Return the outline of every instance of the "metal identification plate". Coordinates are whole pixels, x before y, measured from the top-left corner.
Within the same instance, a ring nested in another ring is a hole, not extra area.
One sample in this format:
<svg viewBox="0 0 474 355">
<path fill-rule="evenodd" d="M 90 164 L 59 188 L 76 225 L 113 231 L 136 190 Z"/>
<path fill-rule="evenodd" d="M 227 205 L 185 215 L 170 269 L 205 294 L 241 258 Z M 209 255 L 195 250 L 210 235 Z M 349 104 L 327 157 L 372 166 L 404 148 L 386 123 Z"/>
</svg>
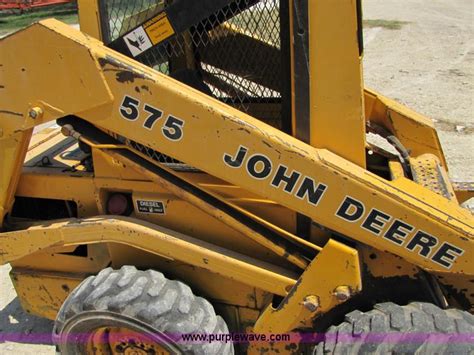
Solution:
<svg viewBox="0 0 474 355">
<path fill-rule="evenodd" d="M 162 201 L 141 200 L 137 200 L 136 202 L 137 204 L 137 208 L 138 212 L 142 213 L 157 214 L 165 214 L 165 210 L 164 205 Z"/>
</svg>

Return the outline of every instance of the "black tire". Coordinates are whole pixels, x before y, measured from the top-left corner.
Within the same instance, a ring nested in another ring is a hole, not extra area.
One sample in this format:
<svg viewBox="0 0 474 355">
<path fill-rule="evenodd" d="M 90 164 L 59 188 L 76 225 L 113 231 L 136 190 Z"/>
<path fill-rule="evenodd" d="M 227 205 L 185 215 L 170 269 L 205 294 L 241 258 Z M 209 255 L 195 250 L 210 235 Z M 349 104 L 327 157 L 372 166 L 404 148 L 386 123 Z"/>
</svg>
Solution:
<svg viewBox="0 0 474 355">
<path fill-rule="evenodd" d="M 229 333 L 228 328 L 224 320 L 216 314 L 212 305 L 206 300 L 193 294 L 190 287 L 181 282 L 166 279 L 163 274 L 153 270 L 141 271 L 132 266 L 123 266 L 120 270 L 104 269 L 98 275 L 87 278 L 71 293 L 62 306 L 56 318 L 53 338 L 61 354 L 74 354 L 82 352 L 85 348 L 81 344 L 88 341 L 78 339 L 75 334 L 89 334 L 101 327 L 120 327 L 153 336 L 157 335 L 159 342 L 165 341 L 169 352 L 197 354 L 234 354 L 232 343 L 217 342 L 209 343 L 175 343 L 172 339 L 166 338 L 166 334 L 199 333 Z"/>
<path fill-rule="evenodd" d="M 326 333 L 323 341 L 315 347 L 313 354 L 388 354 L 472 354 L 474 350 L 474 316 L 464 311 L 455 309 L 443 310 L 432 304 L 415 302 L 405 306 L 400 306 L 393 303 L 384 303 L 376 305 L 374 309 L 368 312 L 353 311 L 345 316 L 345 321 L 339 325 L 330 327 Z"/>
</svg>

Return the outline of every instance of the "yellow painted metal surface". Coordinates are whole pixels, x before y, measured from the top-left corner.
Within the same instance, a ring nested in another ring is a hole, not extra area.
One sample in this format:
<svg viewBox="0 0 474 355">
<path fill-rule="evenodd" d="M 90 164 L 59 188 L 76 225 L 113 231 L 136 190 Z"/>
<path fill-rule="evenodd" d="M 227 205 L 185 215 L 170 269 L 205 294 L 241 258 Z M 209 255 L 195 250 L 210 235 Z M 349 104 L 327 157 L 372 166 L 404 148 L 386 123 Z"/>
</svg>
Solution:
<svg viewBox="0 0 474 355">
<path fill-rule="evenodd" d="M 122 244 L 112 243 L 108 245 L 112 261 L 111 267 L 118 269 L 124 265 L 134 265 L 138 268 L 144 270 L 151 269 L 158 270 L 166 275 L 171 279 L 183 280 L 190 286 L 195 293 L 215 303 L 249 308 L 254 310 L 258 310 L 265 306 L 268 300 L 271 295 L 267 292 L 260 289 L 219 274 L 178 261 L 157 257 L 157 255 Z"/>
<path fill-rule="evenodd" d="M 405 173 L 402 165 L 400 162 L 401 161 L 389 161 L 389 168 L 392 180 L 395 180 L 399 178 L 404 178 Z"/>
<path fill-rule="evenodd" d="M 374 278 L 405 277 L 414 278 L 420 271 L 420 269 L 412 264 L 406 262 L 404 259 L 392 254 L 376 250 L 368 246 L 361 246 L 359 249 L 359 253 L 361 257 L 361 261 L 366 269 Z"/>
<path fill-rule="evenodd" d="M 23 309 L 31 314 L 54 320 L 59 309 L 68 295 L 74 290 L 85 277 L 85 274 L 77 273 L 68 273 L 58 274 L 35 272 L 25 269 L 16 269 L 10 273 L 11 278 L 21 303 Z"/>
<path fill-rule="evenodd" d="M 63 52 L 61 61 L 48 64 L 49 52 L 33 63 L 25 55 L 22 44 L 26 38 L 23 33 L 1 40 L 0 45 L 6 47 L 15 44 L 19 54 L 13 61 L 4 62 L 13 72 L 24 66 L 28 67 L 30 81 L 34 83 L 48 71 L 60 72 L 68 70 L 68 79 L 55 75 L 55 83 L 39 93 L 9 77 L 6 82 L 11 91 L 7 91 L 7 102 L 15 112 L 27 112 L 27 103 L 36 101 L 49 102 L 45 107 L 56 106 L 64 113 L 74 109 L 79 116 L 103 128 L 127 137 L 229 182 L 312 218 L 316 222 L 359 241 L 401 256 L 425 269 L 473 274 L 473 218 L 468 212 L 415 183 L 403 178 L 392 181 L 385 180 L 333 153 L 323 149 L 316 149 L 226 105 L 116 53 L 55 20 L 48 20 L 22 32 L 32 32 L 39 42 L 57 42 L 68 48 L 78 48 L 74 53 L 90 53 L 82 57 L 72 54 L 72 50 Z M 296 171 L 300 174 L 299 185 L 287 192 L 282 184 L 275 188 L 271 183 L 277 168 L 286 168 L 288 174 Z M 145 104 L 163 110 L 163 119 L 151 130 L 143 128 L 147 116 L 143 109 Z M 257 173 L 249 174 L 248 169 L 252 157 L 271 165 L 270 173 L 263 178 L 256 178 Z M 362 213 L 353 222 L 340 216 L 342 207 L 351 201 L 361 206 Z M 126 96 L 140 100 L 136 120 L 125 119 L 124 113 L 131 112 L 124 105 Z M 82 79 L 100 81 L 89 94 L 76 91 L 71 83 Z M 388 216 L 380 228 L 366 229 L 364 225 L 373 224 L 374 208 Z M 172 139 L 174 127 L 166 127 L 167 122 L 172 125 L 176 118 L 182 125 L 181 139 Z M 33 122 L 19 126 L 12 121 L 3 120 L 7 123 L 5 132 L 8 136 L 14 128 L 27 129 Z M 427 234 L 436 242 L 424 251 L 417 243 Z M 244 155 L 241 165 L 232 168 L 229 164 L 238 152 Z M 80 74 L 75 75 L 69 68 L 79 61 L 83 61 Z M 311 201 L 307 190 L 301 187 L 304 182 L 317 190 Z M 75 97 L 74 103 L 67 100 L 62 104 L 58 97 Z M 46 114 L 37 120 L 36 124 L 52 119 Z M 138 96 L 135 90 L 137 86 L 144 88 Z M 15 98 L 8 97 L 9 93 L 15 93 Z M 302 193 L 302 198 L 298 198 L 298 192 Z"/>
<path fill-rule="evenodd" d="M 431 120 L 388 98 L 372 90 L 367 89 L 364 91 L 365 111 L 366 120 L 379 124 L 397 137 L 404 146 L 411 151 L 412 156 L 418 156 L 427 153 L 432 154 L 439 158 L 443 167 L 447 170 L 447 165 L 437 133 L 435 129 L 434 124 Z"/>
<path fill-rule="evenodd" d="M 11 262 L 13 270 L 21 269 L 24 270 L 34 270 L 42 272 L 76 273 L 79 272 L 85 274 L 96 274 L 108 266 L 111 262 L 111 258 L 106 244 L 91 244 L 83 247 L 87 248 L 82 255 L 75 254 L 77 246 L 73 245 L 66 247 L 55 247 L 33 253 Z"/>
<path fill-rule="evenodd" d="M 48 198 L 72 201 L 77 204 L 79 217 L 93 216 L 106 213 L 105 203 L 110 192 L 130 192 L 135 206 L 137 200 L 154 200 L 164 202 L 165 214 L 152 214 L 133 212 L 132 217 L 147 221 L 240 253 L 275 264 L 287 265 L 282 258 L 278 257 L 211 216 L 177 197 L 124 164 L 117 164 L 107 153 L 93 150 L 94 160 L 94 174 L 84 172 L 64 173 L 57 156 L 63 153 L 53 154 L 50 159 L 54 166 L 47 168 L 29 167 L 24 169 L 16 192 L 16 196 L 36 198 Z M 291 211 L 270 201 L 260 199 L 255 195 L 201 173 L 187 173 L 182 176 L 200 187 L 224 197 L 232 203 L 273 223 L 284 230 L 295 231 L 295 216 Z M 37 147 L 41 152 L 50 150 L 58 152 L 56 147 L 50 148 L 46 147 Z M 183 223 L 183 216 L 186 216 L 186 223 Z M 54 168 L 57 163 L 60 168 Z"/>
<path fill-rule="evenodd" d="M 465 309 L 470 312 L 474 314 L 474 283 L 472 277 L 460 274 L 446 273 L 434 273 L 440 283 L 446 286 L 450 291 L 447 295 L 448 300 L 453 307 L 458 308 Z M 461 298 L 463 301 L 461 304 L 459 301 Z"/>
<path fill-rule="evenodd" d="M 0 164 L 1 164 L 0 185 L 0 229 L 5 216 L 12 208 L 14 196 L 20 175 L 21 171 L 21 164 L 26 153 L 32 132 L 32 130 L 30 129 L 25 131 L 14 133 L 4 140 L 0 131 Z M 11 114 L 3 112 L 0 115 L 4 115 L 8 117 Z M 4 128 L 0 128 L 1 132 Z M 0 123 L 2 121 L 0 117 Z"/>
<path fill-rule="evenodd" d="M 164 179 L 129 159 L 113 152 L 108 152 L 114 160 L 118 161 L 130 168 L 140 172 L 154 182 L 163 187 L 178 198 L 183 200 L 209 214 L 218 220 L 223 222 L 230 227 L 264 247 L 297 266 L 303 269 L 308 265 L 308 261 L 302 255 L 290 252 L 285 247 L 280 244 L 275 243 L 269 240 L 255 230 L 242 223 L 236 218 L 198 197 L 190 193 L 185 189 Z M 281 232 L 285 237 L 296 242 L 301 242 L 311 246 L 311 244 L 287 232 L 286 233 L 278 227 L 267 222 L 267 227 Z M 219 200 L 231 208 L 238 209 L 238 207 L 222 200 Z M 200 189 L 200 191 L 218 199 L 217 195 L 212 195 L 210 192 Z M 174 175 L 173 171 L 167 168 L 168 174 Z M 315 245 L 312 250 L 319 250 Z M 258 220 L 257 216 L 252 220 Z M 183 179 L 182 182 L 189 182 Z"/>
<path fill-rule="evenodd" d="M 356 1 L 308 1 L 309 13 L 310 97 L 310 142 L 312 146 L 326 149 L 360 166 L 365 167 L 365 127 L 362 66 L 357 36 L 358 26 L 357 20 Z"/>
<path fill-rule="evenodd" d="M 31 227 L 23 231 L 1 233 L 0 238 L 1 247 L 0 264 L 16 260 L 46 248 L 74 245 L 102 243 L 121 243 L 156 254 L 162 257 L 183 262 L 187 264 L 202 268 L 248 285 L 279 295 L 286 295 L 287 291 L 296 282 L 294 274 L 282 268 L 257 260 L 173 231 L 145 222 L 130 218 L 101 216 L 89 219 L 75 219 L 48 223 L 47 225 L 39 225 Z M 26 244 L 23 238 L 29 238 Z"/>
<path fill-rule="evenodd" d="M 472 182 L 453 182 L 452 185 L 457 198 L 460 203 L 463 203 L 474 197 L 474 183 Z"/>
<path fill-rule="evenodd" d="M 101 21 L 100 17 L 99 4 L 99 0 L 78 0 L 78 10 L 80 27 L 81 31 L 97 39 L 101 40 L 102 38 Z"/>
<path fill-rule="evenodd" d="M 12 261 L 15 285 L 26 310 L 53 319 L 59 306 L 81 277 L 49 275 L 37 270 L 69 271 L 76 268 L 85 273 L 95 273 L 110 262 L 115 267 L 131 264 L 170 272 L 213 301 L 239 308 L 235 316 L 249 328 L 263 309 L 254 328 L 255 332 L 284 332 L 300 327 L 309 327 L 316 316 L 329 311 L 362 289 L 360 260 L 357 251 L 333 240 L 329 241 L 301 275 L 292 271 L 292 265 L 225 224 L 182 199 L 177 192 L 171 193 L 162 187 L 145 171 L 133 169 L 114 154 L 113 146 L 93 146 L 94 173 L 85 171 L 79 160 L 65 158 L 62 153 L 73 151 L 73 140 L 49 131 L 35 138 L 27 149 L 33 127 L 69 115 L 75 115 L 103 130 L 135 141 L 201 170 L 195 174 L 181 173 L 188 181 L 209 191 L 260 221 L 267 220 L 289 237 L 317 251 L 329 240 L 328 231 L 334 231 L 372 247 L 363 249 L 361 259 L 373 277 L 413 276 L 421 269 L 435 272 L 443 282 L 461 292 L 474 274 L 474 224 L 472 215 L 457 204 L 404 177 L 399 162 L 389 162 L 392 180 L 384 179 L 365 170 L 365 120 L 378 124 L 398 137 L 414 156 L 431 153 L 446 167 L 439 140 L 431 121 L 372 91 L 363 91 L 361 62 L 357 40 L 356 1 L 309 1 L 309 12 L 311 103 L 310 144 L 306 144 L 258 120 L 107 48 L 102 43 L 55 20 L 44 21 L 0 41 L 0 83 L 5 89 L 0 98 L 0 226 L 5 214 L 11 211 L 14 195 L 74 201 L 77 205 L 79 219 L 47 222 L 0 234 L 0 263 Z M 148 215 L 134 211 L 131 218 L 104 216 L 89 218 L 106 213 L 107 194 L 118 191 L 129 193 L 135 206 L 139 199 L 160 199 L 167 213 L 161 215 Z M 79 0 L 81 30 L 92 37 L 102 38 L 97 1 Z M 294 237 L 296 212 L 305 215 L 328 230 L 322 232 L 313 227 L 310 242 Z M 91 261 L 68 254 L 84 243 L 88 245 Z M 54 160 L 52 167 L 38 166 L 39 157 L 48 153 Z M 286 298 L 277 309 L 272 307 L 271 294 Z M 152 119 L 152 113 L 158 111 L 162 116 Z M 290 175 L 296 180 L 293 184 L 287 182 Z"/>
<path fill-rule="evenodd" d="M 45 252 L 34 253 L 12 263 L 12 279 L 20 300 L 25 309 L 29 312 L 38 316 L 54 319 L 60 307 L 70 292 L 80 282 L 89 275 L 95 275 L 109 265 L 117 270 L 124 265 L 133 265 L 142 270 L 150 269 L 159 270 L 172 279 L 184 280 L 198 294 L 215 303 L 234 306 L 239 308 L 244 307 L 244 314 L 252 314 L 252 322 L 246 317 L 241 320 L 247 324 L 253 324 L 258 317 L 259 311 L 268 299 L 268 293 L 261 290 L 231 279 L 194 266 L 158 257 L 153 254 L 123 244 L 110 243 L 107 248 L 106 244 L 88 245 L 90 257 L 83 257 L 59 254 L 65 252 L 73 252 L 76 247 L 62 248 L 52 248 Z M 110 250 L 110 258 L 95 259 L 101 256 L 94 251 L 96 247 Z M 63 280 L 68 281 L 67 275 L 73 275 L 72 284 Z M 79 269 L 82 274 L 76 274 Z M 97 261 L 103 261 L 102 265 Z"/>
<path fill-rule="evenodd" d="M 440 161 L 434 154 L 423 154 L 421 156 L 410 158 L 410 165 L 414 181 L 415 181 L 432 191 L 444 197 L 457 203 L 457 201 L 455 193 L 445 169 L 441 166 Z"/>
<path fill-rule="evenodd" d="M 330 240 L 301 276 L 296 284 L 276 309 L 270 303 L 254 325 L 254 332 L 267 334 L 272 333 L 277 334 L 291 331 L 297 328 L 311 327 L 311 319 L 322 313 L 326 312 L 347 300 L 362 289 L 361 271 L 359 265 L 359 259 L 357 251 L 338 242 Z M 341 288 L 346 288 L 350 291 L 343 297 L 337 293 Z"/>
</svg>

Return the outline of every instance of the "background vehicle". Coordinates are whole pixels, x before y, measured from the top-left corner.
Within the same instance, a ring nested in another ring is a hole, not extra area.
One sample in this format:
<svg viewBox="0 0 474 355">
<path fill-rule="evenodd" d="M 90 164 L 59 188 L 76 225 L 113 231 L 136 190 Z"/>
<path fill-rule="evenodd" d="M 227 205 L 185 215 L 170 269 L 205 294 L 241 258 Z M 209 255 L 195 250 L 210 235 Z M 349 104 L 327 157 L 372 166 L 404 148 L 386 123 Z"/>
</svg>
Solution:
<svg viewBox="0 0 474 355">
<path fill-rule="evenodd" d="M 0 11 L 5 10 L 10 11 L 14 10 L 18 10 L 23 11 L 41 7 L 49 6 L 73 2 L 72 0 L 2 0 L 0 3 Z"/>
</svg>

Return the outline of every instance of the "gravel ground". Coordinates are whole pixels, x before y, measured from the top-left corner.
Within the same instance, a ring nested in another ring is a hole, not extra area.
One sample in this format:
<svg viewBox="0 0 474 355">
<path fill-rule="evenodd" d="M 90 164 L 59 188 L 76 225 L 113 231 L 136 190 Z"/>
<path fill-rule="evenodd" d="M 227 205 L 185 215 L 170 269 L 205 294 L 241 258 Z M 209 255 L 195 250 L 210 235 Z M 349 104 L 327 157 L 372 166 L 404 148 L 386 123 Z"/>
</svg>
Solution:
<svg viewBox="0 0 474 355">
<path fill-rule="evenodd" d="M 474 5 L 473 0 L 403 0 L 365 0 L 364 15 L 365 19 L 376 19 L 395 20 L 408 22 L 399 30 L 371 29 L 366 39 L 365 61 L 364 65 L 366 86 L 376 90 L 435 120 L 442 146 L 448 161 L 451 178 L 455 180 L 474 180 L 474 139 L 474 108 L 473 104 L 474 92 L 474 23 L 473 19 Z"/>
<path fill-rule="evenodd" d="M 474 23 L 473 19 L 474 5 L 473 0 L 364 0 L 364 18 L 374 20 L 379 19 L 408 22 L 397 30 L 391 30 L 380 26 L 365 30 L 365 75 L 366 85 L 394 99 L 435 120 L 443 148 L 448 159 L 451 177 L 457 180 L 473 180 L 474 122 L 473 102 L 474 92 Z M 50 332 L 52 328 L 52 322 L 28 315 L 22 311 L 12 285 L 8 277 L 10 266 L 1 266 L 0 271 L 0 353 L 41 354 L 54 354 L 54 347 L 42 344 L 28 344 L 29 334 L 42 334 Z M 21 335 L 19 342 L 9 342 L 2 338 L 3 332 L 14 333 Z"/>
</svg>

